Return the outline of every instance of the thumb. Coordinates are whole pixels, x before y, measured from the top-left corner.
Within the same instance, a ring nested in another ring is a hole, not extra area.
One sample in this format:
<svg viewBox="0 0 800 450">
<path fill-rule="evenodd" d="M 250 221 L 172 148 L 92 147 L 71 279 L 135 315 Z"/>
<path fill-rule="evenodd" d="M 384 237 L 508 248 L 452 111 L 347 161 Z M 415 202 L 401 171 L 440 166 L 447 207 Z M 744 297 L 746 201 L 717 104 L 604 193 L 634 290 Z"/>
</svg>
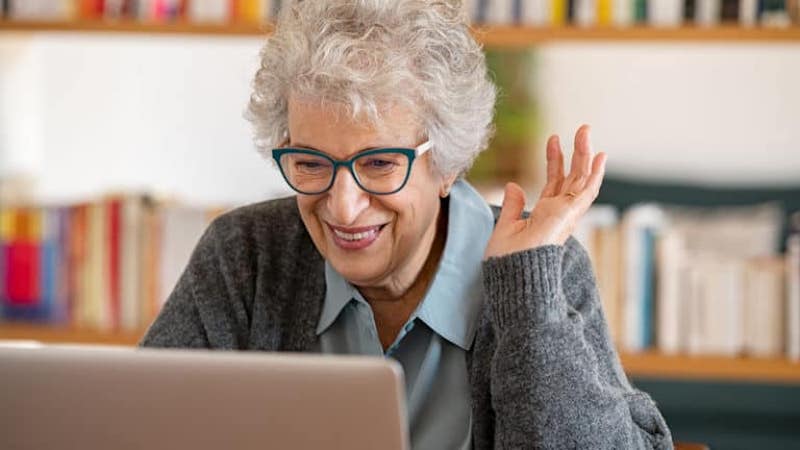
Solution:
<svg viewBox="0 0 800 450">
<path fill-rule="evenodd" d="M 524 192 L 518 184 L 510 182 L 505 185 L 504 197 L 500 214 L 498 218 L 498 224 L 505 223 L 510 223 L 520 219 L 526 201 Z"/>
</svg>

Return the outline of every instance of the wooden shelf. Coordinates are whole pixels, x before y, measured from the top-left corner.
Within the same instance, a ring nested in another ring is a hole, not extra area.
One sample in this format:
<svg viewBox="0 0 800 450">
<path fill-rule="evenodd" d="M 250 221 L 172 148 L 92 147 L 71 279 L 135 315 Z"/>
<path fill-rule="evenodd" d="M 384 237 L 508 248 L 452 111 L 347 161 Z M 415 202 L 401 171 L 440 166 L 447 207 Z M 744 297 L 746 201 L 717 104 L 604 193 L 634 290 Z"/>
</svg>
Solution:
<svg viewBox="0 0 800 450">
<path fill-rule="evenodd" d="M 635 378 L 653 378 L 677 380 L 695 380 L 800 384 L 800 362 L 792 362 L 781 358 L 769 359 L 714 357 L 670 356 L 652 352 L 636 354 L 624 354 L 620 357 L 628 375 Z M 0 340 L 9 339 L 33 340 L 48 343 L 72 343 L 135 346 L 145 332 L 109 333 L 99 331 L 74 329 L 22 324 L 0 323 Z"/>
<path fill-rule="evenodd" d="M 723 42 L 800 42 L 800 27 L 777 28 L 747 27 L 725 25 L 713 27 L 681 27 L 673 28 L 645 26 L 635 26 L 626 28 L 604 27 L 540 27 L 500 26 L 479 26 L 475 28 L 475 36 L 488 47 L 521 47 L 551 42 L 572 41 L 635 41 Z M 80 21 L 68 22 L 46 21 L 20 21 L 0 20 L 0 31 L 33 32 L 95 32 L 230 36 L 264 36 L 274 28 L 269 24 L 236 23 L 226 24 L 203 24 L 182 22 L 164 23 L 145 23 L 133 21 Z"/>
<path fill-rule="evenodd" d="M 0 323 L 0 340 L 31 340 L 46 343 L 66 343 L 135 346 L 144 334 L 144 330 L 137 332 L 117 332 L 111 333 L 97 330 L 39 325 L 8 323 Z"/>
<path fill-rule="evenodd" d="M 654 352 L 646 352 L 637 354 L 621 354 L 621 360 L 627 374 L 632 377 L 669 379 L 750 382 L 786 383 L 800 384 L 800 362 L 793 362 L 783 358 L 758 358 L 706 356 L 665 355 Z"/>
</svg>

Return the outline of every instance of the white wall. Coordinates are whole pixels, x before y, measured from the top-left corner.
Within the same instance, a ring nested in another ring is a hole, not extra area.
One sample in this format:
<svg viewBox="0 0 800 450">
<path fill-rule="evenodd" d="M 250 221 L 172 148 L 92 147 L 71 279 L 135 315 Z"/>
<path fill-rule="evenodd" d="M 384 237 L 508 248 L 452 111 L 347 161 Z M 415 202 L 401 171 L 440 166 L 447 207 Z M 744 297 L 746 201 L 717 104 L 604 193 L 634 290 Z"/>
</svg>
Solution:
<svg viewBox="0 0 800 450">
<path fill-rule="evenodd" d="M 0 173 L 28 172 L 38 179 L 37 193 L 45 200 L 77 199 L 111 189 L 145 188 L 176 195 L 193 203 L 245 203 L 288 192 L 276 171 L 254 151 L 249 124 L 242 117 L 249 94 L 249 84 L 258 63 L 259 38 L 160 36 L 56 33 L 18 34 L 0 33 Z M 569 144 L 579 123 L 593 124 L 595 147 L 610 152 L 609 172 L 653 179 L 689 179 L 712 183 L 786 184 L 800 179 L 800 44 L 743 44 L 578 43 L 549 45 L 539 49 L 539 69 L 535 78 L 546 126 Z"/>
<path fill-rule="evenodd" d="M 3 37 L 6 50 L 0 54 L 0 72 L 5 90 L 13 94 L 0 100 L 6 112 L 0 125 L 7 133 L 0 145 L 6 172 L 30 171 L 38 179 L 37 194 L 45 200 L 74 199 L 113 189 L 147 189 L 181 198 L 191 203 L 245 203 L 288 192 L 276 170 L 256 152 L 252 144 L 250 125 L 242 117 L 249 95 L 249 84 L 258 64 L 259 39 L 253 38 L 205 38 L 129 35 L 36 34 L 14 39 Z M 29 145 L 21 145 L 30 136 L 38 137 Z M 11 53 L 23 55 L 14 59 L 5 57 Z M 30 78 L 15 75 L 19 72 L 31 74 Z"/>
<path fill-rule="evenodd" d="M 647 44 L 563 44 L 547 46 L 539 52 L 540 71 L 536 84 L 548 127 L 570 143 L 578 126 L 584 122 L 592 124 L 595 148 L 609 152 L 609 172 L 647 179 L 687 180 L 712 184 L 800 184 L 800 44 Z"/>
</svg>

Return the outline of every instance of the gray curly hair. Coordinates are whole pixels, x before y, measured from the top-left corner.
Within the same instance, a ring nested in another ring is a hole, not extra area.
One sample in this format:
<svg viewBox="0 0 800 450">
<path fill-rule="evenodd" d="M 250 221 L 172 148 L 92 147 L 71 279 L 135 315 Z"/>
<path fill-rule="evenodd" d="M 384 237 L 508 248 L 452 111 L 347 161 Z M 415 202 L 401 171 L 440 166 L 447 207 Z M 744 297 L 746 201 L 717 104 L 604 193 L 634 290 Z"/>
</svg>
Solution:
<svg viewBox="0 0 800 450">
<path fill-rule="evenodd" d="M 353 118 L 366 118 L 376 125 L 380 125 L 382 107 L 402 103 L 416 115 L 427 137 L 433 144 L 432 156 L 434 169 L 443 176 L 464 175 L 480 152 L 486 148 L 493 132 L 492 121 L 497 90 L 488 76 L 483 51 L 471 34 L 458 0 L 295 0 L 284 7 L 273 33 L 262 48 L 260 69 L 256 73 L 246 117 L 253 123 L 256 147 L 265 158 L 270 158 L 270 149 L 283 143 L 288 135 L 288 100 L 290 93 L 299 97 L 344 106 Z"/>
</svg>

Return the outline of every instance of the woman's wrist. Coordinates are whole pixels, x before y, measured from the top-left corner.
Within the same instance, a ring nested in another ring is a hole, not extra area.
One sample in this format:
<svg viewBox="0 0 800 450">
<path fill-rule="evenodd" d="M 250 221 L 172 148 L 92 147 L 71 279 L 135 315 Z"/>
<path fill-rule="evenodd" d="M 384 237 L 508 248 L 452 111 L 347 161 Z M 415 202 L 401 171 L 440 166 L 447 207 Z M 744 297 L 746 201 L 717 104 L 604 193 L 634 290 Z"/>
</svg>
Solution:
<svg viewBox="0 0 800 450">
<path fill-rule="evenodd" d="M 545 245 L 530 249 L 487 259 L 483 264 L 483 281 L 485 294 L 492 312 L 495 326 L 501 330 L 518 325 L 528 327 L 544 324 L 559 320 L 566 315 L 566 303 L 563 297 L 561 283 L 562 273 L 561 268 L 565 250 L 564 245 Z"/>
</svg>

